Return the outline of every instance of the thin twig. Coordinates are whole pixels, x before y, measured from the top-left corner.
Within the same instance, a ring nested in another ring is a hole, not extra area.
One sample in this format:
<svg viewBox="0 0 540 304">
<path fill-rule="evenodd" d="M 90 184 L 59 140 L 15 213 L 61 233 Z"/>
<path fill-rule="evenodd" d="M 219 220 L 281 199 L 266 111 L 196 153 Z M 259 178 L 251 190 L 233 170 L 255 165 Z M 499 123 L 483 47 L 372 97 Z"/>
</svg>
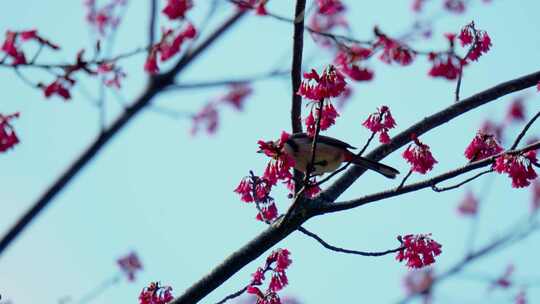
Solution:
<svg viewBox="0 0 540 304">
<path fill-rule="evenodd" d="M 364 256 L 383 256 L 389 254 L 397 252 L 405 248 L 401 246 L 395 249 L 388 250 L 380 252 L 368 252 L 346 249 L 342 248 L 331 245 L 323 240 L 323 239 L 316 234 L 300 226 L 297 230 L 314 239 L 320 243 L 324 247 L 330 250 L 343 253 L 359 255 Z"/>
<path fill-rule="evenodd" d="M 398 187 L 397 186 L 397 190 L 401 189 L 404 185 L 407 180 L 412 174 L 413 173 L 412 169 L 410 169 L 407 174 L 402 180 Z"/>
<path fill-rule="evenodd" d="M 155 29 L 157 17 L 157 0 L 151 0 L 150 3 L 150 16 L 148 26 L 148 45 L 152 46 L 155 42 Z"/>
<path fill-rule="evenodd" d="M 249 286 L 245 286 L 245 287 L 229 295 L 228 295 L 224 298 L 218 302 L 215 303 L 218 304 L 222 304 L 228 301 L 229 300 L 233 299 L 240 296 L 247 291 L 247 290 Z"/>
<path fill-rule="evenodd" d="M 494 171 L 491 167 L 490 169 L 483 171 L 457 184 L 451 186 L 443 187 L 437 187 L 436 185 L 432 185 L 432 190 L 436 192 L 442 192 L 450 190 L 455 189 L 481 176 Z"/>
<path fill-rule="evenodd" d="M 225 86 L 244 83 L 251 83 L 257 81 L 262 81 L 281 76 L 288 75 L 291 71 L 281 71 L 275 70 L 265 73 L 263 73 L 250 76 L 241 77 L 234 79 L 229 79 L 209 81 L 199 82 L 182 82 L 173 84 L 167 87 L 165 90 L 169 91 L 171 90 L 204 89 L 212 87 Z"/>
<path fill-rule="evenodd" d="M 516 139 L 512 145 L 510 149 L 512 150 L 516 148 L 527 132 L 533 124 L 540 116 L 540 110 L 535 116 L 530 119 L 528 123 L 524 126 L 523 130 L 521 131 Z"/>
</svg>

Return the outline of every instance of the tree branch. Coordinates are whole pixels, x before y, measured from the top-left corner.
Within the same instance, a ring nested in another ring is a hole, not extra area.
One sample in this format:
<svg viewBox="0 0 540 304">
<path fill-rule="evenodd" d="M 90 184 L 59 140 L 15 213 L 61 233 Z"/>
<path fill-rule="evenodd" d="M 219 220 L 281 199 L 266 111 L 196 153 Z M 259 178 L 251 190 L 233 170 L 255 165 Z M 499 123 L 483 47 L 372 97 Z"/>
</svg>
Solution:
<svg viewBox="0 0 540 304">
<path fill-rule="evenodd" d="M 502 155 L 507 154 L 522 153 L 540 148 L 540 141 L 538 141 L 521 149 L 508 151 L 503 152 L 485 159 L 470 163 L 460 168 L 452 170 L 429 179 L 396 189 L 392 189 L 372 194 L 357 199 L 329 204 L 327 203 L 317 212 L 321 214 L 346 210 L 361 206 L 373 202 L 389 198 L 406 193 L 430 187 L 441 182 L 455 177 L 467 172 L 492 164 L 496 158 Z"/>
<path fill-rule="evenodd" d="M 502 83 L 464 99 L 439 112 L 425 118 L 394 137 L 389 144 L 381 145 L 366 156 L 368 158 L 375 161 L 379 161 L 390 154 L 409 143 L 411 134 L 419 136 L 471 110 L 511 93 L 525 89 L 536 85 L 540 79 L 540 71 Z M 367 170 L 357 166 L 353 166 L 342 175 L 327 189 L 323 193 L 324 197 L 331 201 L 336 199 L 363 174 Z"/>
<path fill-rule="evenodd" d="M 42 195 L 32 207 L 24 213 L 3 237 L 0 241 L 0 255 L 27 226 L 54 198 L 98 153 L 110 140 L 116 134 L 137 114 L 149 104 L 151 100 L 167 86 L 173 83 L 175 76 L 185 68 L 204 51 L 222 34 L 243 16 L 243 12 L 237 12 L 227 20 L 213 33 L 204 41 L 190 53 L 185 54 L 171 70 L 164 74 L 152 77 L 143 93 L 136 99 L 134 103 L 126 108 L 125 112 L 116 119 L 109 128 L 105 129 L 90 145 Z"/>
<path fill-rule="evenodd" d="M 197 89 L 204 89 L 212 87 L 224 86 L 243 83 L 250 83 L 256 81 L 260 81 L 282 76 L 286 75 L 290 73 L 290 71 L 279 71 L 278 70 L 269 72 L 235 79 L 228 79 L 211 81 L 197 82 L 187 83 L 189 82 L 184 82 L 176 83 L 171 85 L 166 88 L 167 91 L 174 90 Z"/>
<path fill-rule="evenodd" d="M 540 116 L 540 110 L 535 116 L 531 118 L 531 119 L 525 126 L 516 139 L 512 145 L 510 149 L 515 149 L 519 144 L 522 139 L 533 124 Z"/>
<path fill-rule="evenodd" d="M 297 94 L 302 78 L 302 66 L 304 23 L 305 6 L 306 2 L 305 0 L 297 0 L 295 7 L 295 16 L 293 42 L 293 55 L 291 69 L 292 93 L 291 121 L 292 125 L 292 132 L 297 133 L 302 132 L 301 115 L 301 107 L 302 97 Z"/>
</svg>

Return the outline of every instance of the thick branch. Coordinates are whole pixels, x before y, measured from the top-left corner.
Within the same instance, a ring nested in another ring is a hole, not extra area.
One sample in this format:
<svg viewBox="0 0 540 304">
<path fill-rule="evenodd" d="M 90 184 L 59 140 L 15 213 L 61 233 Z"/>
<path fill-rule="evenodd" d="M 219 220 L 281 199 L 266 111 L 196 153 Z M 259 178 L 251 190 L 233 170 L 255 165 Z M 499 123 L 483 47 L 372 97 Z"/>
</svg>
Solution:
<svg viewBox="0 0 540 304">
<path fill-rule="evenodd" d="M 297 0 L 295 8 L 295 16 L 293 42 L 293 54 L 291 71 L 292 91 L 292 100 L 291 115 L 292 129 L 293 133 L 297 133 L 302 132 L 301 115 L 301 104 L 302 98 L 297 93 L 301 83 L 303 45 L 304 23 L 305 6 L 306 0 Z"/>
<path fill-rule="evenodd" d="M 396 189 L 392 189 L 381 192 L 368 195 L 360 198 L 342 202 L 338 202 L 331 204 L 326 204 L 322 206 L 318 213 L 327 213 L 341 211 L 361 206 L 373 202 L 397 196 L 406 193 L 430 187 L 444 181 L 455 177 L 470 171 L 492 164 L 497 157 L 509 153 L 522 153 L 540 148 L 540 140 L 521 149 L 503 152 L 485 159 L 470 163 L 460 168 L 444 173 L 432 178 Z"/>
<path fill-rule="evenodd" d="M 169 72 L 152 78 L 144 91 L 136 100 L 133 104 L 126 108 L 125 112 L 119 117 L 114 122 L 109 128 L 103 131 L 100 135 L 50 187 L 45 192 L 38 200 L 10 229 L 3 237 L 0 241 L 0 255 L 23 230 L 53 199 L 98 153 L 110 140 L 116 134 L 137 114 L 148 105 L 154 96 L 158 94 L 167 86 L 173 83 L 175 76 L 191 63 L 194 59 L 210 46 L 217 38 L 234 24 L 244 14 L 238 11 L 196 48 L 189 53 L 183 56 L 175 66 Z"/>
<path fill-rule="evenodd" d="M 540 71 L 519 78 L 502 83 L 491 88 L 464 99 L 439 112 L 425 118 L 394 137 L 390 143 L 380 146 L 367 155 L 366 157 L 373 160 L 378 161 L 395 151 L 409 143 L 411 134 L 419 136 L 471 110 L 508 94 L 534 86 L 540 81 Z M 332 202 L 336 199 L 362 175 L 367 170 L 357 166 L 353 166 L 344 174 L 333 183 L 328 189 L 323 192 L 323 196 Z"/>
</svg>

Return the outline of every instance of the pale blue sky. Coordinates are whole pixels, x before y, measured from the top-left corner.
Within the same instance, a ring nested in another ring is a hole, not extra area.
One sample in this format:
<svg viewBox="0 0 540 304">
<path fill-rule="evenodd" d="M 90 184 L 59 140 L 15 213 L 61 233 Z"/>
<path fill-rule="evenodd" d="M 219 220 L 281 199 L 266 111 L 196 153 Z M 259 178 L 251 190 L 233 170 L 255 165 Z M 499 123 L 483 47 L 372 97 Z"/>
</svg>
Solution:
<svg viewBox="0 0 540 304">
<path fill-rule="evenodd" d="M 158 280 L 173 287 L 177 295 L 265 227 L 254 220 L 255 210 L 232 192 L 241 178 L 251 169 L 261 173 L 267 160 L 255 152 L 257 139 L 270 139 L 289 129 L 290 80 L 286 78 L 257 83 L 243 114 L 225 108 L 217 135 L 190 137 L 188 120 L 173 120 L 148 111 L 139 115 L 98 155 L 0 258 L 0 294 L 18 304 L 41 302 L 50 304 L 67 295 L 77 298 L 117 271 L 115 259 L 133 249 L 139 253 L 145 268 L 134 284 L 123 282 L 96 299 L 94 303 L 135 303 L 140 289 L 150 281 Z M 5 231 L 93 139 L 98 129 L 98 112 L 75 88 L 73 101 L 66 103 L 59 99 L 44 100 L 40 91 L 28 89 L 9 69 L 2 68 L 0 113 L 21 112 L 21 118 L 14 123 L 22 144 L 0 157 L 2 193 L 0 220 L 0 231 Z M 444 247 L 435 269 L 446 269 L 461 257 L 471 222 L 456 215 L 455 208 L 465 189 L 461 189 L 439 195 L 427 190 L 376 203 L 352 211 L 315 218 L 305 225 L 333 244 L 354 249 L 375 251 L 395 247 L 397 234 L 430 232 Z M 370 258 L 335 254 L 297 232 L 278 245 L 291 250 L 293 262 L 289 272 L 290 284 L 283 293 L 296 296 L 307 304 L 356 302 L 393 303 L 402 297 L 401 279 L 407 268 L 392 257 Z M 538 38 L 540 2 L 533 0 L 495 0 L 488 6 L 476 0 L 466 15 L 448 15 L 437 20 L 434 40 L 417 46 L 424 49 L 446 47 L 442 33 L 457 30 L 472 19 L 493 38 L 493 50 L 466 69 L 461 96 L 469 95 L 506 80 L 539 70 L 540 42 Z M 372 83 L 355 85 L 355 94 L 330 134 L 360 147 L 370 134 L 360 124 L 381 103 L 391 108 L 398 125 L 397 133 L 420 119 L 452 104 L 454 83 L 427 77 L 428 63 L 422 57 L 410 67 L 403 68 L 372 62 L 377 75 Z M 265 72 L 276 67 L 289 68 L 292 25 L 250 15 L 239 23 L 181 76 L 181 81 L 220 79 Z M 78 50 L 92 45 L 80 0 L 31 1 L 6 2 L 0 22 L 0 34 L 9 29 L 37 28 L 41 34 L 62 46 L 61 53 L 44 53 L 43 62 L 71 60 Z M 485 192 L 479 224 L 479 241 L 487 242 L 529 211 L 529 189 L 511 189 L 509 178 L 493 175 L 470 185 L 476 193 Z M 485 117 L 501 120 L 512 95 L 466 114 L 422 137 L 439 162 L 432 175 L 465 163 L 462 152 Z M 398 34 L 413 21 L 409 0 L 349 2 L 352 31 L 358 39 L 368 38 L 375 24 L 390 34 Z M 540 280 L 537 259 L 539 236 L 534 236 L 508 250 L 472 265 L 469 272 L 496 275 L 510 262 L 516 263 L 518 278 Z M 436 297 L 438 303 L 477 303 L 488 300 L 492 303 L 509 303 L 514 292 L 486 294 L 486 284 L 454 278 L 439 287 Z M 116 41 L 115 50 L 128 50 L 145 45 L 148 1 L 131 1 Z M 224 89 L 172 92 L 161 95 L 154 103 L 183 111 L 195 111 Z M 144 55 L 121 62 L 128 75 L 122 94 L 128 102 L 144 88 L 145 76 L 142 71 Z M 243 286 L 265 257 L 260 257 L 201 302 L 212 303 Z M 341 198 L 352 198 L 394 185 L 387 180 L 371 172 L 360 179 Z M 331 60 L 326 51 L 315 48 L 310 36 L 306 35 L 306 58 L 315 58 L 313 67 L 320 68 Z M 291 16 L 293 1 L 274 0 L 267 6 L 270 11 Z M 406 173 L 408 167 L 398 151 L 383 161 Z M 209 1 L 199 0 L 190 15 L 197 25 L 205 13 Z M 121 110 L 111 93 L 107 97 L 108 116 L 110 120 Z M 531 89 L 526 105 L 529 113 L 540 109 L 535 91 Z M 46 82 L 52 80 L 46 73 L 24 70 L 28 77 Z M 231 12 L 225 3 L 210 25 L 216 25 Z M 284 190 L 275 195 L 280 211 L 289 205 Z M 85 80 L 84 88 L 96 96 L 96 82 Z M 528 291 L 532 304 L 540 300 L 540 292 L 533 288 Z M 508 129 L 509 137 L 518 133 L 519 126 Z M 433 0 L 427 10 L 434 11 L 439 0 Z"/>
</svg>

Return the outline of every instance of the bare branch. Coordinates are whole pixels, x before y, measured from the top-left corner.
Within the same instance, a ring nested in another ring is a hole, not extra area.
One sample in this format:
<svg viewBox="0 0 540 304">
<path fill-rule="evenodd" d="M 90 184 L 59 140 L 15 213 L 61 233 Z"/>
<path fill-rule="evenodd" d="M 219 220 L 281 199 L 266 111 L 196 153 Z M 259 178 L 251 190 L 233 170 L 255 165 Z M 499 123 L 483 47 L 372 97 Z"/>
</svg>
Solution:
<svg viewBox="0 0 540 304">
<path fill-rule="evenodd" d="M 297 133 L 302 132 L 301 115 L 301 109 L 302 97 L 297 94 L 302 79 L 302 66 L 304 26 L 305 0 L 297 0 L 295 7 L 295 16 L 299 22 L 294 22 L 293 47 L 293 54 L 291 68 L 292 96 L 291 119 L 293 133 Z"/>
<path fill-rule="evenodd" d="M 90 144 L 90 145 L 42 195 L 32 207 L 24 213 L 2 238 L 0 241 L 0 255 L 36 216 L 37 217 L 41 212 L 54 198 L 101 150 L 123 127 L 143 109 L 147 106 L 154 97 L 161 92 L 163 88 L 173 83 L 175 76 L 185 68 L 204 51 L 219 37 L 237 21 L 243 16 L 243 12 L 237 12 L 212 33 L 209 37 L 191 52 L 183 56 L 173 68 L 168 72 L 162 75 L 158 75 L 152 78 L 143 93 L 137 98 L 133 104 L 126 108 L 125 112 L 119 117 Z"/>
<path fill-rule="evenodd" d="M 186 82 L 182 82 L 173 84 L 167 87 L 166 90 L 175 90 L 198 89 L 203 89 L 213 87 L 233 85 L 234 84 L 249 83 L 257 81 L 261 81 L 283 76 L 288 75 L 291 71 L 280 71 L 276 70 L 265 73 L 234 79 L 217 80 L 213 81 L 195 82 L 190 83 Z"/>
<path fill-rule="evenodd" d="M 300 226 L 297 230 L 312 238 L 319 242 L 322 246 L 330 250 L 343 253 L 359 255 L 364 256 L 383 256 L 388 254 L 395 253 L 403 249 L 401 246 L 395 249 L 388 250 L 380 252 L 366 252 L 354 250 L 346 249 L 338 247 L 331 245 L 326 242 L 316 234 Z"/>
<path fill-rule="evenodd" d="M 245 286 L 245 287 L 227 296 L 218 302 L 215 303 L 218 304 L 222 304 L 228 301 L 229 300 L 233 299 L 240 296 L 245 292 L 247 291 L 248 287 L 249 286 Z"/>
<path fill-rule="evenodd" d="M 490 168 L 490 169 L 483 171 L 459 183 L 455 185 L 444 187 L 437 187 L 436 185 L 432 185 L 432 190 L 436 192 L 442 192 L 455 189 L 485 174 L 493 172 L 493 169 Z"/>
<path fill-rule="evenodd" d="M 155 30 L 157 15 L 157 0 L 151 0 L 150 3 L 150 15 L 148 27 L 148 45 L 150 46 L 154 45 L 155 41 Z"/>
</svg>

